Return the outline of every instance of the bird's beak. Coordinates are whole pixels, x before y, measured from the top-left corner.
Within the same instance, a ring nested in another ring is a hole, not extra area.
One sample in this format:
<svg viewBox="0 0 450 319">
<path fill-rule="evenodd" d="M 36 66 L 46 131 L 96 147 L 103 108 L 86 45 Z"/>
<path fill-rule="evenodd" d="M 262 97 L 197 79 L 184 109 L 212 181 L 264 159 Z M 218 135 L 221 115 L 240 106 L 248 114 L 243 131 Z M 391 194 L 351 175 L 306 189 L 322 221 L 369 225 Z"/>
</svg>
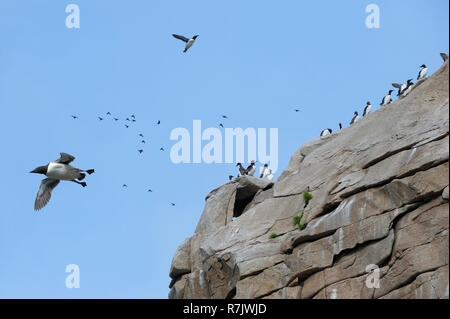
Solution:
<svg viewBox="0 0 450 319">
<path fill-rule="evenodd" d="M 37 173 L 36 170 L 38 169 L 35 169 L 29 172 L 30 173 Z"/>
</svg>

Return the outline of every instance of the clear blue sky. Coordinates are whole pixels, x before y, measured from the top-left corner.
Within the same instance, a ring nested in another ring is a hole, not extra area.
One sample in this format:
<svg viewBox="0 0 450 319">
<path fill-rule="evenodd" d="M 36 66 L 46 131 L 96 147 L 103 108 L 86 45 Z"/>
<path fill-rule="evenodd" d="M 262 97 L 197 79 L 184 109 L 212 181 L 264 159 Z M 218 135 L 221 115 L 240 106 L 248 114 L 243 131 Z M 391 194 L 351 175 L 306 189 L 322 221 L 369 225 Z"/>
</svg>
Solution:
<svg viewBox="0 0 450 319">
<path fill-rule="evenodd" d="M 279 128 L 279 167 L 276 178 L 287 165 L 292 154 L 305 142 L 316 137 L 323 128 L 337 129 L 339 121 L 347 126 L 355 110 L 362 111 L 366 101 L 371 101 L 376 108 L 392 83 L 416 78 L 421 64 L 425 63 L 432 74 L 442 63 L 439 53 L 449 51 L 449 5 L 448 0 L 330 1 L 106 1 L 9 0 L 0 2 L 0 105 L 2 118 L 0 137 L 2 175 L 0 221 L 0 298 L 166 298 L 169 291 L 169 271 L 172 255 L 185 238 L 192 235 L 204 207 L 204 199 L 209 191 L 227 181 L 227 175 L 237 173 L 233 164 L 173 164 L 168 153 L 174 142 L 168 139 L 173 128 L 183 127 L 192 132 L 192 120 L 201 119 L 203 128 L 217 127 L 220 122 L 226 127 Z M 76 155 L 75 167 L 95 168 L 96 173 L 86 178 L 87 188 L 68 182 L 60 182 L 47 206 L 38 213 L 33 211 L 34 201 L 42 176 L 27 172 L 58 157 L 60 151 Z M 65 266 L 76 263 L 80 268 L 80 289 L 68 289 L 65 285 Z M 380 6 L 380 29 L 366 29 L 366 6 L 372 2 Z M 80 29 L 66 29 L 66 5 L 76 3 L 80 9 Z M 187 54 L 182 53 L 184 43 L 171 37 L 172 33 L 201 36 Z M 126 130 L 123 119 L 133 113 L 137 120 Z M 108 111 L 121 120 L 116 122 L 104 114 Z M 146 145 L 140 144 L 139 132 L 145 135 Z M 221 120 L 222 113 L 228 115 L 228 120 Z M 144 148 L 142 156 L 136 151 Z"/>
</svg>

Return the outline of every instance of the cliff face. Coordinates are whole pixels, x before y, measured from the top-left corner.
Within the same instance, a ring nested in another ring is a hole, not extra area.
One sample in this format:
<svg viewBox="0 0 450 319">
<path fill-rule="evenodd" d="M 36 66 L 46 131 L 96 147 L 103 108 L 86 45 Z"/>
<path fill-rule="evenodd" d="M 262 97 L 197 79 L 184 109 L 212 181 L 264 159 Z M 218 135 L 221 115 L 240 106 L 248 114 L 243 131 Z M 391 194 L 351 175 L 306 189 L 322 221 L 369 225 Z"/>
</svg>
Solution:
<svg viewBox="0 0 450 319">
<path fill-rule="evenodd" d="M 308 142 L 294 153 L 287 168 L 275 183 L 252 177 L 242 177 L 221 186 L 207 195 L 205 208 L 194 234 L 180 245 L 173 258 L 170 274 L 171 278 L 169 298 L 449 298 L 449 249 L 448 245 L 449 213 L 449 90 L 448 60 L 434 75 L 418 82 L 408 96 L 376 111 L 353 125 L 324 138 L 318 138 Z M 303 230 L 293 224 L 293 216 L 300 216 L 307 225 Z M 304 192 L 309 192 L 313 197 L 305 207 Z M 269 238 L 273 232 L 277 237 Z"/>
</svg>

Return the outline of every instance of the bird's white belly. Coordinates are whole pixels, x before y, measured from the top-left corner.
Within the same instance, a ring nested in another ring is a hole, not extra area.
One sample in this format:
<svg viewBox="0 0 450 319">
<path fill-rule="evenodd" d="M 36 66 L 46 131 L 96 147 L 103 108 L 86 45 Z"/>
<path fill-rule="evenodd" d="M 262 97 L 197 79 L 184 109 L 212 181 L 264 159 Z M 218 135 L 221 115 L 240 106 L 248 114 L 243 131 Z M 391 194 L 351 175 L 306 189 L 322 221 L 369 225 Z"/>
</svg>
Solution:
<svg viewBox="0 0 450 319">
<path fill-rule="evenodd" d="M 54 179 L 63 180 L 73 180 L 79 177 L 80 171 L 80 170 L 69 165 L 58 163 L 50 163 L 47 170 L 47 177 Z"/>
<path fill-rule="evenodd" d="M 193 45 L 194 41 L 195 40 L 190 39 L 186 45 L 185 50 L 187 50 Z"/>
</svg>

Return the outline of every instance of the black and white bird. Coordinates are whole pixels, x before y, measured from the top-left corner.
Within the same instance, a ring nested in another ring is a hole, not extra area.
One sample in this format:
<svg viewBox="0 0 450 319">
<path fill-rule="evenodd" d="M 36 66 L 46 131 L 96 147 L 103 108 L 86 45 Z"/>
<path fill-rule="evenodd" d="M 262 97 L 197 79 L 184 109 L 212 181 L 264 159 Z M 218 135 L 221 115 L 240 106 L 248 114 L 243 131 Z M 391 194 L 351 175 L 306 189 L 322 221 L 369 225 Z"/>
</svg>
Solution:
<svg viewBox="0 0 450 319">
<path fill-rule="evenodd" d="M 449 56 L 445 53 L 440 53 L 440 55 L 444 62 L 446 62 L 448 60 Z"/>
<path fill-rule="evenodd" d="M 328 128 L 326 129 L 325 129 L 320 133 L 320 137 L 323 137 L 331 134 L 332 133 L 332 129 Z"/>
<path fill-rule="evenodd" d="M 354 116 L 351 121 L 350 124 L 351 125 L 355 123 L 359 120 L 359 116 L 357 111 L 355 111 L 354 114 Z"/>
<path fill-rule="evenodd" d="M 269 171 L 268 164 L 264 164 L 264 166 L 260 176 L 260 178 L 264 178 L 263 179 L 269 174 Z"/>
<path fill-rule="evenodd" d="M 32 173 L 36 173 L 45 175 L 48 177 L 42 180 L 35 200 L 34 209 L 37 211 L 43 208 L 50 200 L 52 190 L 58 185 L 61 180 L 72 181 L 85 187 L 88 185 L 84 182 L 79 182 L 87 176 L 83 172 L 90 174 L 94 173 L 94 169 L 82 170 L 68 164 L 76 158 L 66 153 L 60 153 L 60 158 L 44 166 L 40 166 L 29 172 Z"/>
<path fill-rule="evenodd" d="M 177 39 L 184 41 L 186 44 L 185 48 L 183 52 L 185 53 L 194 43 L 198 35 L 194 35 L 193 37 L 189 39 L 183 36 L 175 34 L 173 34 L 171 35 Z"/>
<path fill-rule="evenodd" d="M 385 96 L 383 98 L 380 104 L 381 106 L 385 106 L 392 102 L 391 95 L 393 91 L 394 90 L 389 90 L 388 94 Z"/>
<path fill-rule="evenodd" d="M 369 100 L 366 104 L 366 105 L 363 112 L 363 117 L 367 116 L 371 111 L 372 107 L 371 103 L 370 102 Z"/>
<path fill-rule="evenodd" d="M 129 125 L 125 124 L 124 126 L 127 128 L 129 128 Z"/>
<path fill-rule="evenodd" d="M 412 79 L 411 79 L 407 81 L 407 85 L 403 92 L 402 91 L 401 97 L 405 97 L 412 89 L 413 85 L 414 87 L 414 82 L 413 84 Z"/>
<path fill-rule="evenodd" d="M 274 177 L 273 173 L 272 175 L 272 171 L 273 170 L 269 169 L 269 175 L 267 176 L 267 180 L 272 181 Z"/>
<path fill-rule="evenodd" d="M 339 129 L 342 129 L 342 124 L 341 123 L 337 124 L 339 125 Z"/>
<path fill-rule="evenodd" d="M 239 170 L 238 177 L 246 175 L 246 170 L 245 170 L 240 162 L 239 162 L 235 165 L 239 167 Z"/>
<path fill-rule="evenodd" d="M 406 88 L 407 84 L 392 83 L 392 86 L 398 89 L 398 91 L 397 96 L 401 96 L 401 95 L 404 91 Z"/>
<path fill-rule="evenodd" d="M 247 167 L 246 171 L 246 175 L 248 175 L 253 176 L 256 170 L 255 163 L 257 162 L 254 160 L 252 160 L 250 165 Z"/>
<path fill-rule="evenodd" d="M 425 64 L 422 64 L 421 66 L 421 70 L 419 71 L 417 79 L 418 81 L 426 77 L 427 73 L 428 73 L 428 69 Z"/>
</svg>

